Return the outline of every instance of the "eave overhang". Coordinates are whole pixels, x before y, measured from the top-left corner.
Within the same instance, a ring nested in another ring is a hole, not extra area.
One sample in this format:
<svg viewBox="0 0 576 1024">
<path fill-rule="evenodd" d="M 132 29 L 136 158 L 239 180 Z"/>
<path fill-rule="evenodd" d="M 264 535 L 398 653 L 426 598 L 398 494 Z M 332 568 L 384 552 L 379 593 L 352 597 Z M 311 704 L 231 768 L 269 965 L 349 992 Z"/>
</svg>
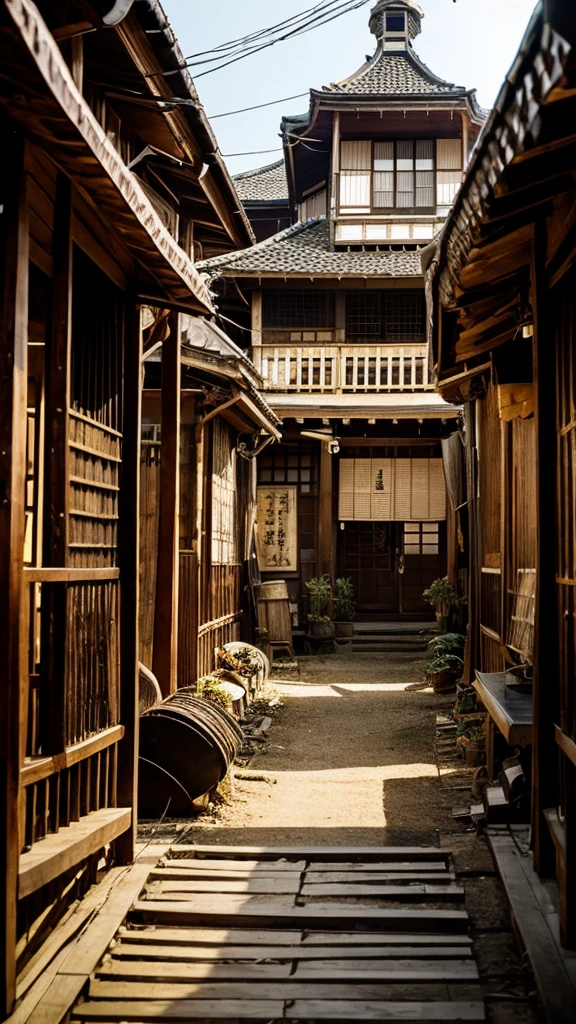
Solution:
<svg viewBox="0 0 576 1024">
<path fill-rule="evenodd" d="M 316 418 L 323 417 L 360 419 L 373 418 L 382 420 L 403 419 L 453 419 L 458 417 L 461 411 L 460 407 L 445 403 L 435 392 L 417 393 L 405 393 L 368 395 L 364 394 L 353 395 L 331 394 L 312 395 L 302 393 L 286 394 L 266 392 L 266 399 L 275 412 L 283 418 L 292 417 Z"/>
<path fill-rule="evenodd" d="M 136 261 L 147 272 L 135 283 L 150 292 L 150 274 L 159 286 L 158 302 L 165 300 L 174 308 L 206 312 L 214 311 L 207 286 L 184 251 L 177 245 L 141 188 L 134 174 L 128 170 L 79 91 L 53 37 L 32 0 L 3 0 L 4 13 L 0 21 L 0 75 L 9 86 L 4 88 L 0 100 L 7 108 L 10 116 L 21 125 L 27 135 L 39 143 L 76 185 L 84 191 L 117 234 Z"/>
<path fill-rule="evenodd" d="M 574 235 L 576 220 L 574 193 L 576 158 L 576 135 L 571 128 L 576 112 L 576 59 L 573 15 L 562 4 L 548 3 L 548 21 L 541 3 L 532 18 L 515 61 L 477 143 L 472 163 L 439 239 L 438 248 L 427 271 L 427 288 L 432 316 L 431 332 L 432 362 L 436 362 L 439 387 L 445 377 L 453 377 L 454 367 L 481 371 L 487 353 L 518 336 L 520 320 L 529 312 L 530 265 L 535 225 L 553 217 L 559 223 L 558 238 L 565 241 Z M 548 254 L 548 269 L 552 283 L 562 264 L 562 247 L 557 238 Z M 450 328 L 450 338 L 442 326 L 449 312 L 457 325 Z M 569 28 L 565 36 L 558 30 L 564 23 Z"/>
</svg>

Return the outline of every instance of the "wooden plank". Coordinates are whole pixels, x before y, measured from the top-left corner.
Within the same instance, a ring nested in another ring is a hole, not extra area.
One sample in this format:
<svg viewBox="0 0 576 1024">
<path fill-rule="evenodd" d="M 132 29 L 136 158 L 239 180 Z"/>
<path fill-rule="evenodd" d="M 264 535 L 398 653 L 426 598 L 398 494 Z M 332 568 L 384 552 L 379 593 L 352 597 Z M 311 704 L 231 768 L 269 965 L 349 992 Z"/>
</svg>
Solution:
<svg viewBox="0 0 576 1024">
<path fill-rule="evenodd" d="M 344 1002 L 321 1000 L 296 1000 L 285 1009 L 283 1001 L 249 1000 L 220 1000 L 216 1002 L 207 1000 L 156 1000 L 112 1001 L 86 1001 L 73 1009 L 71 1020 L 89 1021 L 132 1022 L 174 1020 L 183 1022 L 207 1019 L 226 1020 L 250 1019 L 267 1021 L 289 1017 L 291 1021 L 320 1019 L 347 1022 L 354 1019 L 409 1022 L 436 1021 L 481 1021 L 485 1019 L 483 1003 L 479 1002 L 369 1002 Z"/>
<path fill-rule="evenodd" d="M 303 884 L 301 893 L 303 897 L 317 896 L 358 897 L 370 896 L 376 898 L 398 899 L 407 900 L 412 899 L 421 900 L 429 898 L 440 901 L 457 899 L 462 900 L 465 892 L 461 886 L 453 885 L 448 886 L 407 884 L 403 886 L 383 885 L 376 884 L 364 885 L 359 883 L 354 885 L 338 884 Z"/>
<path fill-rule="evenodd" d="M 417 933 L 411 933 L 364 931 L 347 932 L 306 931 L 302 940 L 303 944 L 323 946 L 360 944 L 361 945 L 404 945 L 415 946 L 419 944 L 439 946 L 443 944 L 453 946 L 457 945 L 469 946 L 473 940 L 466 934 L 461 935 Z"/>
<path fill-rule="evenodd" d="M 124 928 L 119 929 L 122 942 L 179 945 L 211 946 L 230 945 L 284 945 L 291 946 L 298 945 L 302 939 L 303 934 L 300 930 L 290 931 L 248 929 L 174 928 L 151 927 L 145 928 Z"/>
<path fill-rule="evenodd" d="M 129 864 L 133 861 L 137 822 L 138 753 L 139 719 L 139 575 L 140 569 L 139 548 L 140 510 L 137 498 L 140 492 L 141 405 L 142 401 L 141 372 L 142 340 L 140 306 L 130 303 L 125 310 L 124 362 L 122 470 L 119 500 L 119 553 L 121 573 L 120 606 L 120 719 L 126 732 L 118 751 L 117 780 L 117 802 L 133 809 L 132 819 L 126 831 L 115 843 L 114 852 L 117 864 Z"/>
<path fill-rule="evenodd" d="M 333 577 L 335 573 L 334 559 L 335 553 L 333 522 L 333 457 L 328 450 L 327 445 L 322 443 L 320 447 L 319 485 L 317 533 L 317 575 L 321 576 L 326 573 Z M 310 375 L 310 383 L 313 375 Z"/>
<path fill-rule="evenodd" d="M 271 959 L 280 960 L 325 960 L 328 955 L 345 959 L 398 959 L 409 955 L 416 959 L 436 958 L 458 959 L 470 953 L 470 947 L 454 946 L 424 946 L 408 947 L 400 945 L 392 946 L 333 946 L 328 950 L 323 946 L 314 947 L 260 946 L 221 946 L 209 947 L 142 944 L 123 942 L 114 946 L 111 955 L 122 961 L 150 959 L 167 962 L 190 963 L 231 959 L 251 960 Z"/>
<path fill-rule="evenodd" d="M 344 846 L 270 847 L 188 844 L 176 844 L 170 848 L 172 854 L 178 853 L 200 858 L 205 857 L 263 860 L 284 858 L 288 861 L 295 860 L 330 862 L 350 861 L 354 858 L 363 862 L 408 860 L 413 861 L 424 860 L 447 861 L 449 855 L 447 851 L 436 847 L 388 847 L 370 846 L 348 847 Z"/>
<path fill-rule="evenodd" d="M 417 884 L 430 882 L 442 884 L 448 883 L 455 878 L 454 873 L 447 871 L 425 872 L 405 872 L 401 871 L 379 872 L 316 872 L 306 871 L 304 880 L 306 885 L 351 883 L 351 887 L 355 890 L 357 885 L 366 885 L 374 883 L 408 882 Z"/>
<path fill-rule="evenodd" d="M 153 872 L 150 877 L 151 881 L 165 882 L 170 881 L 188 881 L 197 880 L 202 883 L 210 881 L 223 884 L 228 881 L 237 881 L 244 882 L 253 881 L 278 880 L 279 884 L 283 882 L 297 881 L 302 878 L 302 872 L 289 872 L 261 871 L 255 872 L 236 870 L 233 866 L 226 870 L 217 871 L 198 869 L 185 869 L 161 867 Z"/>
<path fill-rule="evenodd" d="M 442 860 L 432 861 L 399 861 L 366 863 L 348 862 L 314 862 L 307 867 L 306 875 L 311 878 L 318 873 L 337 872 L 345 872 L 357 874 L 368 874 L 374 872 L 394 871 L 399 872 L 443 872 L 448 870 L 446 858 Z"/>
<path fill-rule="evenodd" d="M 246 1000 L 241 1002 L 233 1000 L 221 1000 L 216 1003 L 210 1000 L 191 1000 L 171 1001 L 167 1000 L 123 1001 L 88 1001 L 78 1005 L 72 1011 L 71 1020 L 90 1021 L 130 1022 L 174 1020 L 183 1021 L 209 1019 L 227 1021 L 241 1019 L 249 1019 L 270 1021 L 283 1018 L 284 1005 L 282 1001 L 263 1001 Z"/>
<path fill-rule="evenodd" d="M 198 896 L 193 904 L 180 905 L 157 901 L 136 901 L 130 915 L 131 921 L 160 924 L 200 925 L 204 923 L 237 926 L 239 916 L 243 919 L 243 925 L 266 926 L 267 922 L 282 923 L 287 927 L 325 927 L 329 920 L 335 926 L 353 921 L 359 924 L 373 923 L 389 930 L 467 932 L 468 917 L 464 911 L 424 910 L 386 910 L 363 906 L 347 907 L 319 903 L 303 907 L 287 907 L 270 902 L 258 903 L 258 897 L 236 898 L 229 896 L 221 898 Z"/>
<path fill-rule="evenodd" d="M 368 975 L 374 980 L 385 980 L 384 975 L 388 976 L 391 983 L 395 981 L 394 974 L 398 973 L 398 980 L 409 980 L 403 976 L 409 974 L 416 981 L 421 975 L 423 980 L 429 981 L 468 980 L 478 980 L 478 970 L 473 960 L 431 961 L 422 960 L 414 962 L 406 959 L 400 959 L 388 962 L 376 959 L 366 962 L 344 958 L 298 963 L 295 973 L 297 977 L 305 976 L 326 979 L 330 978 L 336 981 L 342 978 L 348 979 L 352 976 L 362 978 Z"/>
<path fill-rule="evenodd" d="M 21 785 L 26 786 L 41 780 L 72 765 L 77 763 L 81 760 L 101 751 L 120 741 L 124 734 L 124 726 L 114 726 L 97 734 L 78 744 L 69 747 L 61 754 L 46 758 L 36 758 L 28 760 L 23 766 L 21 772 Z"/>
<path fill-rule="evenodd" d="M 34 845 L 29 852 L 21 855 L 18 874 L 18 895 L 20 899 L 34 892 L 109 843 L 129 827 L 132 816 L 132 808 L 105 808 L 85 816 L 80 820 L 60 829 L 58 833 L 49 834 L 41 842 Z"/>
<path fill-rule="evenodd" d="M 24 167 L 25 141 L 4 114 L 0 121 L 4 168 L 4 211 L 0 223 L 0 279 L 2 314 L 0 318 L 0 478 L 3 482 L 0 510 L 0 659 L 3 674 L 2 697 L 0 704 L 0 747 L 2 751 L 0 845 L 0 1017 L 10 1013 L 15 996 L 17 923 L 16 904 L 18 857 L 21 846 L 19 831 L 19 770 L 23 758 L 21 721 L 25 711 L 28 693 L 22 692 L 23 670 L 21 651 L 27 638 L 21 636 L 22 558 L 25 522 L 24 502 L 26 471 L 27 373 L 29 236 Z"/>
<path fill-rule="evenodd" d="M 158 681 L 164 697 L 177 689 L 178 625 L 178 566 L 180 451 L 180 385 L 181 375 L 179 317 L 177 313 L 171 313 L 169 319 L 170 333 L 162 347 L 162 372 L 161 415 L 162 447 L 160 469 L 160 497 L 157 574 L 153 653 L 153 671 Z"/>
<path fill-rule="evenodd" d="M 64 1019 L 67 1012 L 79 996 L 85 983 L 85 979 L 80 976 L 70 976 L 63 977 L 57 974 L 50 984 L 43 997 L 27 1020 L 25 1024 L 59 1024 Z"/>
<path fill-rule="evenodd" d="M 153 926 L 149 927 L 121 927 L 119 937 L 123 943 L 206 947 L 235 946 L 291 946 L 291 955 L 297 955 L 298 949 L 308 946 L 324 949 L 328 946 L 342 946 L 347 948 L 356 945 L 363 947 L 384 946 L 453 946 L 461 948 L 469 948 L 472 941 L 468 935 L 362 931 L 346 932 L 336 931 L 330 932 L 290 930 L 188 928 L 167 928 Z"/>
<path fill-rule="evenodd" d="M 287 1010 L 291 1020 L 303 1019 L 308 1020 L 316 1019 L 347 1022 L 351 1020 L 406 1021 L 481 1021 L 485 1019 L 484 1006 L 482 1002 L 452 1002 L 448 1003 L 436 1002 L 360 1002 L 346 1003 L 339 1007 L 338 1002 L 310 1000 L 296 1000 Z"/>
<path fill-rule="evenodd" d="M 111 959 L 95 969 L 95 974 L 100 978 L 107 978 L 149 981 L 156 979 L 160 981 L 185 982 L 205 979 L 209 981 L 247 981 L 256 982 L 261 980 L 280 979 L 288 979 L 292 971 L 292 963 L 229 963 L 215 964 L 211 962 L 169 962 L 144 960 L 140 957 L 135 962 Z"/>
<path fill-rule="evenodd" d="M 295 877 L 283 876 L 281 880 L 265 878 L 238 880 L 177 880 L 155 881 L 148 886 L 147 895 L 156 897 L 166 893 L 176 893 L 180 894 L 195 893 L 211 893 L 220 894 L 235 893 L 258 894 L 291 894 L 296 895 L 300 888 L 300 875 Z"/>
<path fill-rule="evenodd" d="M 441 974 L 435 976 L 433 971 L 416 978 L 409 972 L 397 971 L 391 979 L 384 973 L 382 980 L 373 980 L 359 976 L 353 980 L 338 982 L 303 980 L 260 981 L 256 985 L 253 981 L 237 982 L 186 982 L 188 983 L 107 981 L 95 980 L 90 983 L 89 999 L 137 1000 L 230 999 L 280 999 L 379 1000 L 394 993 L 392 985 L 401 984 L 419 985 L 442 984 L 447 980 L 459 982 L 463 976 L 443 978 Z"/>
<path fill-rule="evenodd" d="M 498 836 L 489 830 L 488 838 L 502 882 L 504 886 L 517 927 L 528 956 L 535 979 L 545 1020 L 551 1023 L 567 1020 L 565 1008 L 574 1008 L 575 992 L 555 941 L 550 931 L 524 869 L 522 857 L 511 836 Z"/>
<path fill-rule="evenodd" d="M 195 872 L 221 871 L 228 873 L 232 871 L 245 873 L 250 871 L 273 873 L 286 871 L 291 872 L 302 872 L 306 867 L 306 861 L 257 861 L 243 860 L 230 864 L 229 859 L 217 860 L 209 859 L 183 858 L 181 859 L 168 859 L 163 862 L 163 866 L 167 869 Z"/>
<path fill-rule="evenodd" d="M 44 517 L 43 564 L 47 567 L 64 567 L 68 564 L 69 447 L 69 422 L 71 358 L 73 248 L 71 234 L 71 182 L 60 170 L 57 175 L 54 214 L 52 298 L 51 330 L 46 348 L 44 485 Z M 66 698 L 65 693 L 67 632 L 67 588 L 50 583 L 42 587 L 42 637 L 41 684 L 45 691 L 47 713 L 42 747 L 43 753 L 50 755 L 62 752 L 66 745 Z"/>
<path fill-rule="evenodd" d="M 105 580 L 114 580 L 120 578 L 120 570 L 116 568 L 68 568 L 24 567 L 23 572 L 25 582 L 81 582 Z"/>
</svg>

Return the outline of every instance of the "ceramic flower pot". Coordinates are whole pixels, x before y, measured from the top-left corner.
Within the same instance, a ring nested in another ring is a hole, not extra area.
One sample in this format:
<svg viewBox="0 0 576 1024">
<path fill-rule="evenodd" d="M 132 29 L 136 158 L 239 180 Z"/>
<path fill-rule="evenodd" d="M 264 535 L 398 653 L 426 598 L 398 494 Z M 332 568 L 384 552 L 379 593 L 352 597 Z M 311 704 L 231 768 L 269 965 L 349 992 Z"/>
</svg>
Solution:
<svg viewBox="0 0 576 1024">
<path fill-rule="evenodd" d="M 335 622 L 334 625 L 335 633 L 336 637 L 347 638 L 353 637 L 354 633 L 354 627 L 353 622 Z"/>
</svg>

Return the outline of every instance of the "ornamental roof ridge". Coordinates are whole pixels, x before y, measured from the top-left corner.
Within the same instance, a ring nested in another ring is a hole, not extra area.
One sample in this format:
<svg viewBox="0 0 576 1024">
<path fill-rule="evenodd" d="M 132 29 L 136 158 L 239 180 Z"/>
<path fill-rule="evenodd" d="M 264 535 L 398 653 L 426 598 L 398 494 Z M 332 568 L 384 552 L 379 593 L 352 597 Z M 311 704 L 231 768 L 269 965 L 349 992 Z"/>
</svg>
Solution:
<svg viewBox="0 0 576 1024">
<path fill-rule="evenodd" d="M 404 50 L 385 51 L 379 43 L 375 53 L 360 69 L 347 78 L 322 88 L 321 94 L 388 95 L 404 97 L 427 95 L 465 97 L 469 92 L 464 86 L 457 86 L 438 77 L 422 61 L 410 45 Z"/>
</svg>

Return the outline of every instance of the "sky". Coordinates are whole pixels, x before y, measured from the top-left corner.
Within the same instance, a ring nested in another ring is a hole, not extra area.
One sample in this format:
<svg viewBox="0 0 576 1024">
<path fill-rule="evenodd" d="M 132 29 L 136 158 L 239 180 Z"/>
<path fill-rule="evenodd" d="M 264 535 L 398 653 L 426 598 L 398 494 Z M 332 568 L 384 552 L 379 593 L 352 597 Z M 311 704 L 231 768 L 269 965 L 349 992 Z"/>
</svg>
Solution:
<svg viewBox="0 0 576 1024">
<path fill-rule="evenodd" d="M 373 55 L 376 40 L 368 30 L 369 13 L 376 0 L 296 39 L 284 41 L 215 73 L 200 75 L 205 67 L 190 68 L 202 103 L 209 118 L 220 113 L 299 94 L 347 77 L 363 65 L 366 55 Z M 419 0 L 425 14 L 421 35 L 416 38 L 413 48 L 436 75 L 456 84 L 477 89 L 480 105 L 491 107 L 515 56 L 536 2 L 531 0 Z M 163 0 L 163 5 L 185 56 L 203 51 L 311 8 L 313 0 L 206 0 Z M 305 112 L 309 105 L 305 97 L 260 110 L 212 120 L 221 151 L 232 174 L 273 162 L 281 157 L 279 126 L 281 115 Z M 241 156 L 228 155 L 261 150 L 278 150 Z"/>
</svg>

